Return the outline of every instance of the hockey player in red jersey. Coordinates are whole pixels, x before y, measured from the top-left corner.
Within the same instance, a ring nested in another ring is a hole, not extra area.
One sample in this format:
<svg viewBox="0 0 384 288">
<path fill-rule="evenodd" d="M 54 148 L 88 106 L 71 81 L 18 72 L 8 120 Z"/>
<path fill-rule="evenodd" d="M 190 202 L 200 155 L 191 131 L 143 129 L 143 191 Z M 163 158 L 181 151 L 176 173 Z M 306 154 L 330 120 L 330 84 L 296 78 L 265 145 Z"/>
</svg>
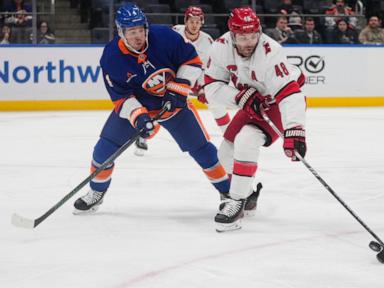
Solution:
<svg viewBox="0 0 384 288">
<path fill-rule="evenodd" d="M 145 139 L 155 133 L 157 124 L 153 122 L 152 117 L 158 114 L 162 108 L 170 103 L 170 110 L 157 122 L 169 132 L 182 151 L 187 152 L 196 161 L 218 192 L 222 194 L 228 194 L 229 188 L 229 180 L 226 172 L 218 160 L 216 147 L 211 143 L 196 110 L 187 99 L 189 92 L 201 73 L 201 61 L 192 45 L 188 43 L 176 32 L 170 28 L 162 25 L 148 25 L 146 16 L 135 4 L 129 3 L 117 10 L 116 17 L 116 22 L 118 34 L 104 49 L 100 62 L 106 88 L 115 106 L 104 126 L 99 139 L 94 148 L 91 171 L 94 171 L 135 134 L 137 130 L 143 131 L 141 135 Z M 76 213 L 96 211 L 103 200 L 104 196 L 110 185 L 114 164 L 113 162 L 94 178 L 90 184 L 90 191 L 85 195 L 77 199 L 74 204 Z"/>
<path fill-rule="evenodd" d="M 293 160 L 297 160 L 293 152 L 295 148 L 304 158 L 306 151 L 305 128 L 305 116 L 306 104 L 305 97 L 301 89 L 304 82 L 304 77 L 299 68 L 292 65 L 288 62 L 282 47 L 274 40 L 262 33 L 259 19 L 253 10 L 249 7 L 235 9 L 231 12 L 228 22 L 229 31 L 216 40 L 210 51 L 208 63 L 205 72 L 205 91 L 208 101 L 217 101 L 228 107 L 239 109 L 226 130 L 223 141 L 219 149 L 219 159 L 226 169 L 228 173 L 232 174 L 230 196 L 221 203 L 215 219 L 217 231 L 226 231 L 240 228 L 246 200 L 253 193 L 252 186 L 258 167 L 258 159 L 261 146 L 268 147 L 279 137 L 262 117 L 260 113 L 262 108 L 276 126 L 284 133 L 284 142 L 283 147 L 286 155 Z"/>
</svg>

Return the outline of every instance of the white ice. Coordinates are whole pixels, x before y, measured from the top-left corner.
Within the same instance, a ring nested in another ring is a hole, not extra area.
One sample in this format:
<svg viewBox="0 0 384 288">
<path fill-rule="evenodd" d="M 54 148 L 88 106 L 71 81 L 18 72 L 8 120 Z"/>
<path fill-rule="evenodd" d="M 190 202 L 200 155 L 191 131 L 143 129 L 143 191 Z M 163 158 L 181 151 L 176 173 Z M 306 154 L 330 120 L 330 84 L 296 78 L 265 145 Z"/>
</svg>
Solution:
<svg viewBox="0 0 384 288">
<path fill-rule="evenodd" d="M 87 177 L 92 150 L 108 112 L 56 112 L 0 113 L 0 288 L 99 288 L 150 287 L 178 288 L 203 287 L 318 288 L 384 288 L 384 265 L 377 262 L 375 253 L 368 248 L 368 243 L 373 239 L 301 163 L 292 163 L 283 154 L 280 140 L 270 148 L 262 150 L 258 178 L 264 185 L 256 216 L 244 219 L 242 230 L 220 234 L 215 232 L 213 219 L 219 203 L 218 193 L 212 188 L 198 166 L 185 154 L 181 153 L 164 128 L 151 143 L 149 153 L 142 158 L 135 157 L 131 148 L 117 160 L 112 185 L 98 214 L 83 216 L 72 216 L 72 205 L 75 199 L 87 191 L 82 190 L 34 230 L 25 230 L 11 225 L 11 214 L 16 212 L 26 217 L 36 218 L 46 211 Z M 307 114 L 308 148 L 307 160 L 328 183 L 377 234 L 384 239 L 384 108 L 338 109 L 309 109 Z M 219 144 L 222 139 L 208 111 L 200 111 L 215 144 Z"/>
</svg>

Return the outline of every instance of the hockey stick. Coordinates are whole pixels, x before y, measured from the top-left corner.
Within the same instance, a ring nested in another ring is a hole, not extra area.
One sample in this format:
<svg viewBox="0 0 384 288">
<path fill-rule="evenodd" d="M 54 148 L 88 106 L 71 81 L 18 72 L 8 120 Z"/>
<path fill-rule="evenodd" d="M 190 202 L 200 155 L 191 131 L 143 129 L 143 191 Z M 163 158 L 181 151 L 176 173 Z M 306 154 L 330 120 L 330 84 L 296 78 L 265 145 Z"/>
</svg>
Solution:
<svg viewBox="0 0 384 288">
<path fill-rule="evenodd" d="M 125 143 L 114 153 L 97 169 L 86 178 L 77 186 L 69 193 L 46 212 L 42 215 L 36 219 L 32 219 L 26 218 L 15 213 L 12 216 L 12 224 L 16 226 L 29 229 L 33 229 L 37 226 L 47 218 L 67 201 L 94 178 L 111 163 L 119 156 L 139 138 L 144 129 L 139 130 Z M 168 111 L 169 111 L 171 103 L 167 102 L 156 116 L 151 120 L 155 121 L 161 118 L 161 116 Z"/>
<path fill-rule="evenodd" d="M 309 163 L 295 150 L 295 155 L 315 177 L 338 201 L 367 231 L 369 233 L 379 242 L 371 241 L 368 246 L 374 251 L 379 253 L 377 254 L 377 258 L 380 262 L 384 264 L 384 243 L 352 209 L 345 203 L 327 183 Z M 280 138 L 285 139 L 282 133 L 270 119 L 262 108 L 261 110 L 261 114 L 263 118 L 272 128 L 276 132 Z"/>
</svg>

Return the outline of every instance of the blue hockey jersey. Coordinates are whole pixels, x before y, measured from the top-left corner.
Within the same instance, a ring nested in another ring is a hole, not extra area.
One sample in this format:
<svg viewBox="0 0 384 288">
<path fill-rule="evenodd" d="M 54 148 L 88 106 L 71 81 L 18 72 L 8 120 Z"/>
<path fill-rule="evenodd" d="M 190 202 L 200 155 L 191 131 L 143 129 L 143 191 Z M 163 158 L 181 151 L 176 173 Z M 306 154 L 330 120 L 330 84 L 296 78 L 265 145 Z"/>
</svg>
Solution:
<svg viewBox="0 0 384 288">
<path fill-rule="evenodd" d="M 149 110 L 157 110 L 161 108 L 162 102 L 162 98 L 166 89 L 166 84 L 175 77 L 179 68 L 183 65 L 188 65 L 201 67 L 202 63 L 196 52 L 192 44 L 185 42 L 181 35 L 166 26 L 160 25 L 150 25 L 148 35 L 148 47 L 144 54 L 136 54 L 127 49 L 123 41 L 120 37 L 116 37 L 110 42 L 105 47 L 100 61 L 106 88 L 115 106 L 115 110 L 118 114 L 123 103 L 130 97 L 134 97 L 145 107 Z"/>
</svg>

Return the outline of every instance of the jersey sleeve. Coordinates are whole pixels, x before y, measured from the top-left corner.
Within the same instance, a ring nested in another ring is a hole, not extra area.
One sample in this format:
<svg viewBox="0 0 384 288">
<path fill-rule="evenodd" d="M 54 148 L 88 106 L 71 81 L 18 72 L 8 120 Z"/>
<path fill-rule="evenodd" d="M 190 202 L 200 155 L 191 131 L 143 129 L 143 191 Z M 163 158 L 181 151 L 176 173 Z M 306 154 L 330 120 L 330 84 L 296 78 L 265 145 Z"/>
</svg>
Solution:
<svg viewBox="0 0 384 288">
<path fill-rule="evenodd" d="M 227 69 L 225 60 L 226 58 L 226 51 L 228 51 L 228 47 L 224 43 L 225 39 L 219 38 L 212 45 L 209 51 L 209 57 L 205 71 L 204 80 L 205 84 L 204 89 L 207 99 L 209 103 L 217 103 L 225 106 L 226 107 L 235 109 L 238 108 L 234 100 L 236 95 L 238 94 L 239 90 L 229 84 L 230 80 L 230 71 Z"/>
<path fill-rule="evenodd" d="M 230 73 L 226 67 L 224 62 L 225 56 L 225 44 L 220 41 L 220 39 L 214 42 L 211 46 L 209 50 L 208 57 L 208 61 L 206 64 L 205 75 L 215 80 L 222 81 L 229 83 L 230 81 Z"/>
<path fill-rule="evenodd" d="M 189 81 L 192 87 L 193 87 L 198 79 L 202 72 L 202 62 L 196 51 L 195 47 L 192 44 L 185 42 L 184 38 L 178 33 L 170 28 L 168 32 L 169 35 L 168 40 L 168 44 L 171 51 L 171 57 L 177 68 L 176 77 L 185 79 Z"/>
<path fill-rule="evenodd" d="M 127 85 L 126 84 L 114 79 L 112 75 L 108 73 L 108 71 L 103 70 L 103 78 L 106 89 L 112 101 L 114 102 L 118 101 L 122 99 L 129 98 L 133 93 L 133 89 L 131 88 Z"/>
<path fill-rule="evenodd" d="M 296 66 L 292 65 L 289 63 L 285 54 L 282 50 L 284 48 L 280 48 L 273 56 L 264 63 L 266 70 L 264 77 L 264 82 L 266 89 L 265 95 L 271 95 L 279 107 L 283 128 L 286 129 L 292 128 L 298 126 L 305 127 L 305 118 L 306 102 L 305 97 L 297 81 L 297 76 L 301 73 Z"/>
<path fill-rule="evenodd" d="M 285 98 L 293 94 L 301 92 L 300 87 L 296 80 L 298 74 L 297 67 L 289 63 L 285 54 L 281 48 L 273 55 L 271 55 L 271 58 L 267 58 L 265 62 L 266 70 L 264 77 L 264 82 L 266 89 L 265 95 L 269 95 L 279 103 Z"/>
<path fill-rule="evenodd" d="M 183 65 L 187 65 L 194 66 L 200 68 L 202 67 L 202 62 L 196 51 L 194 47 L 191 43 L 187 43 L 181 35 L 175 31 L 169 28 L 167 35 L 168 34 L 169 47 L 172 49 L 172 57 L 174 62 L 179 68 Z"/>
<path fill-rule="evenodd" d="M 100 65 L 102 69 L 103 74 L 103 78 L 106 89 L 113 103 L 114 107 L 114 111 L 122 118 L 128 119 L 130 122 L 134 111 L 143 107 L 139 101 L 136 98 L 134 94 L 134 89 L 128 84 L 122 80 L 119 80 L 119 62 L 114 61 L 115 57 L 111 56 L 111 48 L 109 44 L 104 51 L 103 55 L 100 61 Z"/>
</svg>

